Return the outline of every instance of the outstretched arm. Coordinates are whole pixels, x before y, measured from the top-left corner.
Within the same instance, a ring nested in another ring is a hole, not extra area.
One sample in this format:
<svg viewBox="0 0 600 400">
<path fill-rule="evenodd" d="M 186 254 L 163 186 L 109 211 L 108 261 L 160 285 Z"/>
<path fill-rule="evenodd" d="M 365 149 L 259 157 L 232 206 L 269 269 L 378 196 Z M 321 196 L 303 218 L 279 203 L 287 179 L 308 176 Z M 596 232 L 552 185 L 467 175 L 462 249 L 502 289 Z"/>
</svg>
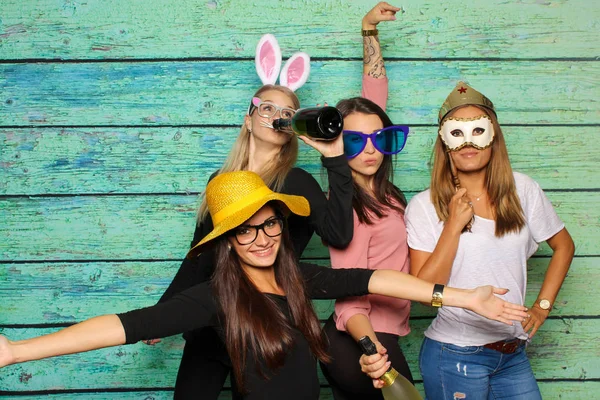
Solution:
<svg viewBox="0 0 600 400">
<path fill-rule="evenodd" d="M 432 300 L 434 284 L 405 273 L 393 270 L 334 269 L 301 262 L 299 267 L 307 285 L 309 296 L 313 298 L 340 298 L 350 296 L 358 296 L 370 293 L 428 303 Z M 490 286 L 481 286 L 474 289 L 459 289 L 446 287 L 443 294 L 443 305 L 464 308 L 472 311 L 487 318 L 511 325 L 513 321 L 523 321 L 527 314 L 524 306 L 507 302 L 496 296 L 507 293 L 507 289 L 501 289 Z"/>
<path fill-rule="evenodd" d="M 522 321 L 527 317 L 526 308 L 523 306 L 507 302 L 499 298 L 495 294 L 505 294 L 508 290 L 487 286 L 481 286 L 475 289 L 461 289 L 446 287 L 443 294 L 443 305 L 463 308 L 470 310 L 487 318 L 511 325 L 513 321 Z M 372 275 L 368 285 L 369 293 L 377 294 L 406 299 L 427 303 L 431 303 L 434 284 L 397 271 L 389 270 L 377 270 Z"/>
<path fill-rule="evenodd" d="M 84 352 L 101 348 L 125 344 L 125 332 L 119 318 L 115 315 L 106 315 L 93 318 L 51 334 L 20 341 L 10 341 L 0 335 L 0 367 L 12 364 L 62 355 Z"/>
</svg>

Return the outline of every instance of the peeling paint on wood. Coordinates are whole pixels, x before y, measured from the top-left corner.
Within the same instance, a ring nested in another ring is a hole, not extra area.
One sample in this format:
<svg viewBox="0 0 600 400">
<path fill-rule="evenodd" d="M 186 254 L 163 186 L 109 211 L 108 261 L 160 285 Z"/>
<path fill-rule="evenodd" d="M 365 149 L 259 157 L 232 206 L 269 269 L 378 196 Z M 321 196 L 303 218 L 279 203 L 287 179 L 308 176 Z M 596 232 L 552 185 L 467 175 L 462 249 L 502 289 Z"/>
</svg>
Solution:
<svg viewBox="0 0 600 400">
<path fill-rule="evenodd" d="M 5 179 L 0 180 L 0 194 L 12 195 L 106 193 L 181 193 L 203 191 L 208 176 L 224 161 L 239 132 L 239 128 L 166 128 L 62 129 L 49 128 L 45 129 L 0 129 L 0 173 Z M 504 130 L 513 168 L 534 178 L 545 189 L 600 189 L 600 179 L 595 179 L 597 172 L 593 166 L 600 164 L 600 141 L 596 140 L 598 127 L 579 127 L 575 136 L 572 127 L 520 127 L 508 126 Z M 429 187 L 429 164 L 432 146 L 437 134 L 434 127 L 417 127 L 412 129 L 406 147 L 396 158 L 394 182 L 404 191 L 419 191 Z M 322 168 L 319 153 L 301 142 L 298 165 L 316 176 L 319 181 Z"/>
<path fill-rule="evenodd" d="M 72 323 L 101 314 L 122 312 L 155 304 L 171 281 L 180 265 L 179 261 L 161 262 L 120 262 L 0 264 L 0 295 L 2 299 L 0 324 L 12 325 L 25 324 L 47 324 Z M 600 306 L 588 301 L 590 292 L 595 290 L 596 282 L 600 281 L 600 270 L 596 267 L 599 263 L 598 257 L 579 257 L 574 260 L 568 276 L 554 305 L 552 317 L 594 317 L 600 312 Z M 529 262 L 529 280 L 526 303 L 529 307 L 536 297 L 550 258 L 532 258 Z M 320 319 L 325 320 L 333 313 L 334 302 L 330 300 L 314 300 L 315 308 Z M 436 310 L 413 302 L 411 317 L 435 316 Z M 317 264 L 329 266 L 329 260 L 317 260 Z"/>
<path fill-rule="evenodd" d="M 21 12 L 20 0 L 4 0 L 0 5 L 2 50 L 1 56 L 5 58 L 94 59 L 110 58 L 251 57 L 260 36 L 266 29 L 256 21 L 277 21 L 269 26 L 269 31 L 278 37 L 288 56 L 294 51 L 306 51 L 314 57 L 362 57 L 359 30 L 361 18 L 374 5 L 372 1 L 339 1 L 305 0 L 298 2 L 267 0 L 252 3 L 233 0 L 205 1 L 182 0 L 175 2 L 146 1 L 90 0 L 83 2 L 46 0 L 36 2 L 36 13 Z M 380 29 L 386 57 L 500 57 L 504 58 L 541 57 L 587 57 L 599 55 L 595 46 L 599 24 L 599 12 L 594 2 L 584 0 L 507 2 L 500 0 L 479 1 L 471 0 L 449 3 L 426 0 L 404 0 L 401 4 L 404 13 L 398 15 L 398 21 Z M 310 30 L 304 25 L 310 20 Z"/>
<path fill-rule="evenodd" d="M 111 196 L 8 198 L 0 199 L 0 207 L 3 223 L 0 227 L 0 260 L 94 260 L 182 259 L 187 251 L 194 227 L 197 204 L 197 196 L 161 195 L 141 196 L 124 196 Z M 596 206 L 600 201 L 600 192 L 577 192 L 576 196 L 568 192 L 549 192 L 548 196 L 576 242 L 576 255 L 599 255 L 600 219 L 600 209 Z M 304 254 L 305 258 L 320 258 L 329 256 L 327 250 L 315 235 Z M 548 246 L 543 244 L 537 254 L 549 254 Z M 407 198 L 415 194 L 407 192 Z"/>
<path fill-rule="evenodd" d="M 260 85 L 253 61 L 230 61 L 170 62 L 158 61 L 139 63 L 0 64 L 2 90 L 0 100 L 0 121 L 6 125 L 130 125 L 241 124 L 251 96 Z M 597 99 L 600 82 L 600 63 L 563 61 L 546 62 L 522 61 L 389 61 L 386 65 L 390 83 L 390 98 L 388 110 L 392 119 L 408 124 L 436 124 L 439 107 L 458 80 L 468 80 L 475 88 L 486 88 L 484 93 L 494 101 L 502 124 L 553 124 L 600 123 L 600 113 Z M 334 103 L 343 98 L 359 95 L 362 61 L 311 61 L 311 78 L 298 92 L 302 104 Z"/>
<path fill-rule="evenodd" d="M 0 64 L 0 261 L 0 332 L 15 338 L 35 336 L 50 329 L 6 328 L 7 324 L 42 324 L 69 322 L 101 312 L 117 312 L 154 303 L 174 275 L 191 239 L 198 196 L 181 194 L 201 192 L 210 173 L 222 162 L 237 132 L 252 93 L 260 86 L 253 65 L 254 47 L 264 28 L 255 24 L 276 17 L 278 24 L 270 24 L 287 59 L 294 51 L 306 51 L 313 57 L 311 78 L 298 93 L 304 106 L 359 94 L 362 51 L 359 20 L 375 2 L 338 0 L 264 1 L 257 5 L 235 0 L 166 2 L 131 0 L 41 0 L 36 2 L 0 1 L 0 60 L 9 60 Z M 428 185 L 428 161 L 435 130 L 437 109 L 457 80 L 464 79 L 494 100 L 507 139 L 512 165 L 540 182 L 575 238 L 578 254 L 549 320 L 528 350 L 544 399 L 595 398 L 600 389 L 597 340 L 600 309 L 591 298 L 600 261 L 599 157 L 600 89 L 599 5 L 589 0 L 539 1 L 463 0 L 449 4 L 428 0 L 406 0 L 397 22 L 380 27 L 390 80 L 389 113 L 393 121 L 414 126 L 406 149 L 399 157 L 395 181 L 411 196 Z M 0 397 L 13 390 L 19 394 L 8 399 L 170 399 L 183 340 L 174 336 L 155 348 L 134 345 L 12 367 L 0 373 Z M 432 309 L 413 305 L 413 333 L 401 342 L 417 379 L 416 355 Z M 541 283 L 548 257 L 538 257 L 529 261 L 528 301 L 532 301 Z M 322 180 L 318 154 L 302 145 L 298 164 Z M 304 256 L 327 264 L 327 251 L 315 236 Z M 322 319 L 332 312 L 332 301 L 314 302 Z M 324 385 L 321 398 L 331 400 L 330 390 Z M 538 255 L 551 253 L 544 243 Z M 56 391 L 74 387 L 74 394 Z M 231 399 L 228 390 L 220 399 Z"/>
</svg>

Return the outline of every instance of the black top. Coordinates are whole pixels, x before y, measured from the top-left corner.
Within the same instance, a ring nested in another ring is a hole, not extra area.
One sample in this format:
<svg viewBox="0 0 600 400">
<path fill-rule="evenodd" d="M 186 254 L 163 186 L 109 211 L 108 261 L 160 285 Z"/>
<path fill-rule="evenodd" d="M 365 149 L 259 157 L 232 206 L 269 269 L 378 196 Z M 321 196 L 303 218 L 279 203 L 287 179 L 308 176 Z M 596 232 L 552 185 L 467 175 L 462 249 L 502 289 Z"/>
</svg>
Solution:
<svg viewBox="0 0 600 400">
<path fill-rule="evenodd" d="M 174 296 L 168 301 L 146 308 L 132 311 L 118 315 L 123 325 L 126 335 L 126 344 L 134 343 L 140 340 L 163 337 L 205 327 L 213 327 L 222 335 L 222 328 L 219 322 L 219 310 L 208 283 L 202 283 Z M 234 389 L 234 399 L 279 399 L 296 400 L 318 399 L 320 390 L 317 374 L 316 361 L 305 338 L 298 329 L 294 328 L 294 343 L 288 351 L 284 365 L 276 371 L 267 371 L 268 380 L 263 379 L 255 368 L 255 361 L 250 350 L 247 354 L 247 362 L 243 370 L 247 395 L 242 395 Z M 356 269 L 332 269 L 302 262 L 299 266 L 305 280 L 310 298 L 331 299 L 349 296 L 358 296 L 368 294 L 368 283 L 374 270 Z M 289 319 L 290 313 L 286 297 L 267 293 L 276 303 Z"/>
<path fill-rule="evenodd" d="M 310 204 L 311 212 L 308 217 L 303 217 L 292 214 L 288 217 L 288 227 L 292 243 L 297 257 L 301 256 L 314 232 L 330 245 L 335 247 L 342 248 L 346 247 L 352 239 L 353 233 L 353 216 L 352 201 L 353 189 L 351 172 L 345 154 L 337 157 L 321 157 L 323 165 L 327 170 L 330 190 L 328 200 L 318 183 L 311 174 L 299 168 L 292 168 L 286 177 L 281 192 L 285 194 L 298 195 L 307 198 Z M 176 294 L 199 283 L 209 280 L 214 270 L 214 252 L 209 250 L 191 259 L 185 259 L 175 277 L 161 298 L 160 302 L 170 299 Z M 196 228 L 191 248 L 214 229 L 210 218 L 205 218 Z"/>
</svg>

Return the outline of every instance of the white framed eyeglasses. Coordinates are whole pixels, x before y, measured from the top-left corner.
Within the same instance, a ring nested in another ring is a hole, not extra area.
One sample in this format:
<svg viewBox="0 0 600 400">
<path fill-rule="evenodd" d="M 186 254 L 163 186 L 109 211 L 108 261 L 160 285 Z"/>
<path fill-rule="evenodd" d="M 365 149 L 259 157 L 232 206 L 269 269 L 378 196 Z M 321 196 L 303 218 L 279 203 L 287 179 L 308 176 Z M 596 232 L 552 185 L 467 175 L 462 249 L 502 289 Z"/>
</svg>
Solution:
<svg viewBox="0 0 600 400">
<path fill-rule="evenodd" d="M 296 110 L 286 107 L 281 107 L 271 102 L 263 101 L 257 97 L 253 97 L 253 98 L 248 110 L 248 115 L 251 115 L 255 108 L 256 110 L 257 108 L 259 116 L 266 118 L 273 118 L 279 110 L 280 118 L 286 119 L 290 119 L 296 114 Z"/>
</svg>

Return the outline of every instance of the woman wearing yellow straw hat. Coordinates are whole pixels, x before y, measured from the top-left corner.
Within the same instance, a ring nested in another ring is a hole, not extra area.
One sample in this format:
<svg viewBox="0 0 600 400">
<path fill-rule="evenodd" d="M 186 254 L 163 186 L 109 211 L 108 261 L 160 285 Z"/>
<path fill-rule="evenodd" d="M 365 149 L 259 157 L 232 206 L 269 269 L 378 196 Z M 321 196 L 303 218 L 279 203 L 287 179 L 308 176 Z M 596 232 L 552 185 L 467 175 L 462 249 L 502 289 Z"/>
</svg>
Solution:
<svg viewBox="0 0 600 400">
<path fill-rule="evenodd" d="M 237 138 L 219 173 L 244 170 L 256 172 L 272 190 L 279 192 L 306 197 L 311 207 L 311 214 L 306 217 L 292 214 L 288 220 L 288 227 L 294 252 L 299 259 L 314 233 L 330 246 L 340 248 L 346 247 L 353 237 L 352 176 L 345 154 L 341 136 L 332 142 L 317 142 L 301 135 L 300 139 L 320 152 L 322 164 L 327 173 L 328 189 L 328 199 L 320 185 L 310 173 L 294 165 L 298 156 L 298 137 L 273 129 L 272 123 L 274 119 L 291 117 L 301 105 L 295 91 L 299 86 L 275 85 L 273 81 L 263 81 L 264 85 L 256 91 L 249 101 L 249 107 Z M 175 385 L 175 398 L 179 400 L 197 399 L 201 389 L 204 399 L 216 399 L 229 372 L 229 359 L 221 341 L 212 329 L 202 329 L 183 334 L 186 341 Z M 192 286 L 210 280 L 215 268 L 214 251 L 205 251 L 197 257 L 189 257 L 183 261 L 175 277 L 161 298 L 161 303 Z M 198 213 L 198 221 L 192 242 L 192 246 L 212 230 L 213 226 L 208 214 L 207 202 L 203 200 Z M 380 79 L 376 79 L 365 74 L 363 78 L 363 96 L 377 95 L 384 98 L 376 88 L 381 87 Z M 257 55 L 264 55 L 267 48 L 279 52 L 279 47 L 272 35 L 265 35 L 257 47 Z M 260 76 L 272 71 L 279 71 L 278 67 L 268 64 L 279 57 L 267 57 L 256 65 Z M 287 68 L 287 75 L 294 76 L 293 70 Z"/>
<path fill-rule="evenodd" d="M 311 212 L 306 198 L 272 192 L 257 175 L 251 172 L 239 171 L 219 175 L 208 184 L 206 194 L 209 211 L 215 228 L 195 246 L 194 250 L 202 251 L 210 246 L 215 249 L 217 264 L 213 282 L 194 286 L 166 302 L 121 314 L 96 317 L 52 334 L 26 340 L 12 342 L 0 335 L 0 367 L 16 363 L 135 342 L 143 339 L 167 336 L 204 326 L 216 327 L 224 338 L 234 371 L 234 398 L 253 399 L 318 399 L 320 388 L 317 377 L 315 357 L 324 361 L 328 359 L 320 329 L 310 298 L 330 298 L 374 293 L 431 302 L 434 285 L 398 271 L 338 270 L 307 264 L 298 265 L 290 243 L 284 215 L 288 213 L 306 216 Z M 470 290 L 446 288 L 443 292 L 443 304 L 454 307 L 464 307 L 489 318 L 511 324 L 513 320 L 521 321 L 526 315 L 524 307 L 505 302 L 493 294 L 504 294 L 505 290 L 488 286 Z"/>
</svg>

